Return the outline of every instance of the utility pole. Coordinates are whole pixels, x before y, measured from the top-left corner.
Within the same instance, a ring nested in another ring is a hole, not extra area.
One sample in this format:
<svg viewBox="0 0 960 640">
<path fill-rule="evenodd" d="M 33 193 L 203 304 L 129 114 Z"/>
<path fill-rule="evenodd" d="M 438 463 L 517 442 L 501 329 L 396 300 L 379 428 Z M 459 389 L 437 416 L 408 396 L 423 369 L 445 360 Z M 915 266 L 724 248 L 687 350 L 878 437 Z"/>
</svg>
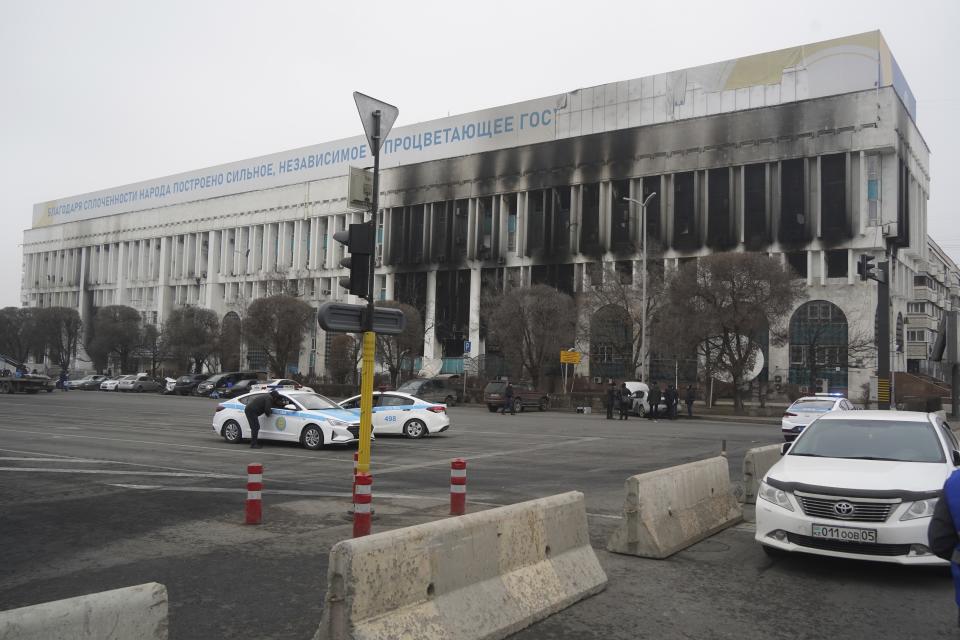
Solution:
<svg viewBox="0 0 960 640">
<path fill-rule="evenodd" d="M 863 254 L 859 256 L 857 270 L 862 282 L 872 278 L 878 283 L 876 312 L 877 316 L 877 393 L 878 409 L 889 410 L 891 403 L 890 348 L 890 307 L 889 286 L 890 258 L 887 252 L 886 260 L 877 264 L 877 273 L 873 264 L 874 256 Z"/>
</svg>

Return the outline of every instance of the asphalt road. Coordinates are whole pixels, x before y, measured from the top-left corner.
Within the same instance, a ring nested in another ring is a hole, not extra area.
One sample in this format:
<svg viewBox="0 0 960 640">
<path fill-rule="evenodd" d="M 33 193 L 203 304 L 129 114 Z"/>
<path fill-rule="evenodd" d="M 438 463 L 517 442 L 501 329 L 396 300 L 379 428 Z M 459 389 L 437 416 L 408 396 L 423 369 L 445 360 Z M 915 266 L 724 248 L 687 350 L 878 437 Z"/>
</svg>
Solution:
<svg viewBox="0 0 960 640">
<path fill-rule="evenodd" d="M 0 540 L 4 541 L 0 575 L 0 610 L 151 581 L 166 584 L 170 595 L 171 639 L 252 637 L 310 639 L 320 618 L 329 548 L 350 535 L 349 502 L 352 449 L 309 451 L 293 445 L 266 442 L 261 451 L 224 443 L 209 427 L 215 401 L 197 398 L 93 392 L 0 396 Z M 728 530 L 662 562 L 608 554 L 604 543 L 621 512 L 623 480 L 629 475 L 716 455 L 725 439 L 734 480 L 747 448 L 780 441 L 778 426 L 697 420 L 611 422 L 598 415 L 534 411 L 512 416 L 490 415 L 483 407 L 452 408 L 450 431 L 418 441 L 380 436 L 373 449 L 375 531 L 446 517 L 449 497 L 449 461 L 458 456 L 468 460 L 468 503 L 475 510 L 577 489 L 585 492 L 592 540 L 611 581 L 606 591 L 518 634 L 516 638 L 855 638 L 956 637 L 956 618 L 947 572 L 801 557 L 770 561 L 753 541 L 749 522 Z M 264 463 L 264 524 L 242 525 L 247 462 Z"/>
</svg>

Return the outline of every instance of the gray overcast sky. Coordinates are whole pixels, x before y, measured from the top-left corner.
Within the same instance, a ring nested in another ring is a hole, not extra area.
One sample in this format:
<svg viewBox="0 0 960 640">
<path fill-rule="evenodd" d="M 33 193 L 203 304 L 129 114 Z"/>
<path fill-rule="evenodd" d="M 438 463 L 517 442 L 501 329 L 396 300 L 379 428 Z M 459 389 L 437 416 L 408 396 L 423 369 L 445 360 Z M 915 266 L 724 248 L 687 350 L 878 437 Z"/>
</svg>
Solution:
<svg viewBox="0 0 960 640">
<path fill-rule="evenodd" d="M 251 1 L 3 0 L 0 6 L 0 202 L 4 232 L 0 238 L 0 306 L 19 305 L 22 231 L 29 227 L 34 203 L 332 140 L 363 133 L 351 94 L 356 89 L 399 106 L 398 126 L 504 104 L 880 28 L 918 100 L 918 125 L 933 153 L 929 232 L 960 261 L 960 218 L 948 195 L 959 179 L 960 80 L 953 64 L 960 60 L 960 1 L 778 1 L 587 2 L 387 2 Z"/>
</svg>

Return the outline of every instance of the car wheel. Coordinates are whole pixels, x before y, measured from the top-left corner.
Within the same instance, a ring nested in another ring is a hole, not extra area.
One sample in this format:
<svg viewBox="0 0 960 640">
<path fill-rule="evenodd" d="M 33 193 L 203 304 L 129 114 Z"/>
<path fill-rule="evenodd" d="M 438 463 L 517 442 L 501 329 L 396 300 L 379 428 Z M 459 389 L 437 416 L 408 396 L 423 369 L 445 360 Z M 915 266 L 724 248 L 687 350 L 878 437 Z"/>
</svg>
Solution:
<svg viewBox="0 0 960 640">
<path fill-rule="evenodd" d="M 543 398 L 542 398 L 538 406 L 539 411 L 543 412 L 547 410 L 549 405 L 549 399 L 545 397 Z"/>
<path fill-rule="evenodd" d="M 447 396 L 444 401 L 444 403 L 448 406 L 455 406 L 456 404 L 456 398 L 453 396 Z"/>
<path fill-rule="evenodd" d="M 12 385 L 8 382 L 2 382 L 0 385 L 0 393 L 6 394 L 10 394 L 14 392 Z"/>
<path fill-rule="evenodd" d="M 317 450 L 323 447 L 324 441 L 323 434 L 320 428 L 314 425 L 309 425 L 303 429 L 300 440 L 304 447 L 311 450 Z"/>
<path fill-rule="evenodd" d="M 488 405 L 488 408 L 489 412 L 494 413 L 495 413 L 498 411 L 498 407 L 495 405 Z"/>
<path fill-rule="evenodd" d="M 141 393 L 143 391 L 143 387 L 142 386 L 137 386 L 135 389 L 136 394 L 137 393 Z"/>
<path fill-rule="evenodd" d="M 414 439 L 421 438 L 427 435 L 427 428 L 424 422 L 418 419 L 411 419 L 403 426 L 403 432 L 406 437 Z"/>
<path fill-rule="evenodd" d="M 514 401 L 514 412 L 518 413 L 523 411 L 524 410 L 524 406 L 521 400 L 518 399 Z"/>
<path fill-rule="evenodd" d="M 787 555 L 788 552 L 778 548 L 765 545 L 761 545 L 766 555 L 771 558 L 781 558 Z"/>
<path fill-rule="evenodd" d="M 242 431 L 240 426 L 235 420 L 229 420 L 223 425 L 221 433 L 226 442 L 230 444 L 239 444 L 242 440 Z"/>
</svg>

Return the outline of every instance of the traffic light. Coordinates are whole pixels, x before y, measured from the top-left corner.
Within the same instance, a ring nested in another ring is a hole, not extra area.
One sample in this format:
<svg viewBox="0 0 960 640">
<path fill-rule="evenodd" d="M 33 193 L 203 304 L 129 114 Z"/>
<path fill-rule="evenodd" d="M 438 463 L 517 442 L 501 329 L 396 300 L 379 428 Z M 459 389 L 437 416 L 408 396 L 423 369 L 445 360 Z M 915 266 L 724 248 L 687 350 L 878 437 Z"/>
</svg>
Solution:
<svg viewBox="0 0 960 640">
<path fill-rule="evenodd" d="M 861 254 L 858 259 L 857 272 L 861 280 L 865 281 L 869 279 L 876 279 L 874 272 L 875 267 L 874 263 L 875 257 L 867 254 Z"/>
<path fill-rule="evenodd" d="M 350 255 L 341 259 L 340 265 L 349 269 L 349 276 L 339 278 L 339 285 L 348 290 L 351 294 L 365 298 L 369 296 L 371 277 L 370 259 L 374 251 L 374 229 L 372 223 L 349 224 L 348 229 L 336 232 L 333 236 L 334 240 L 345 245 L 346 250 Z"/>
</svg>

